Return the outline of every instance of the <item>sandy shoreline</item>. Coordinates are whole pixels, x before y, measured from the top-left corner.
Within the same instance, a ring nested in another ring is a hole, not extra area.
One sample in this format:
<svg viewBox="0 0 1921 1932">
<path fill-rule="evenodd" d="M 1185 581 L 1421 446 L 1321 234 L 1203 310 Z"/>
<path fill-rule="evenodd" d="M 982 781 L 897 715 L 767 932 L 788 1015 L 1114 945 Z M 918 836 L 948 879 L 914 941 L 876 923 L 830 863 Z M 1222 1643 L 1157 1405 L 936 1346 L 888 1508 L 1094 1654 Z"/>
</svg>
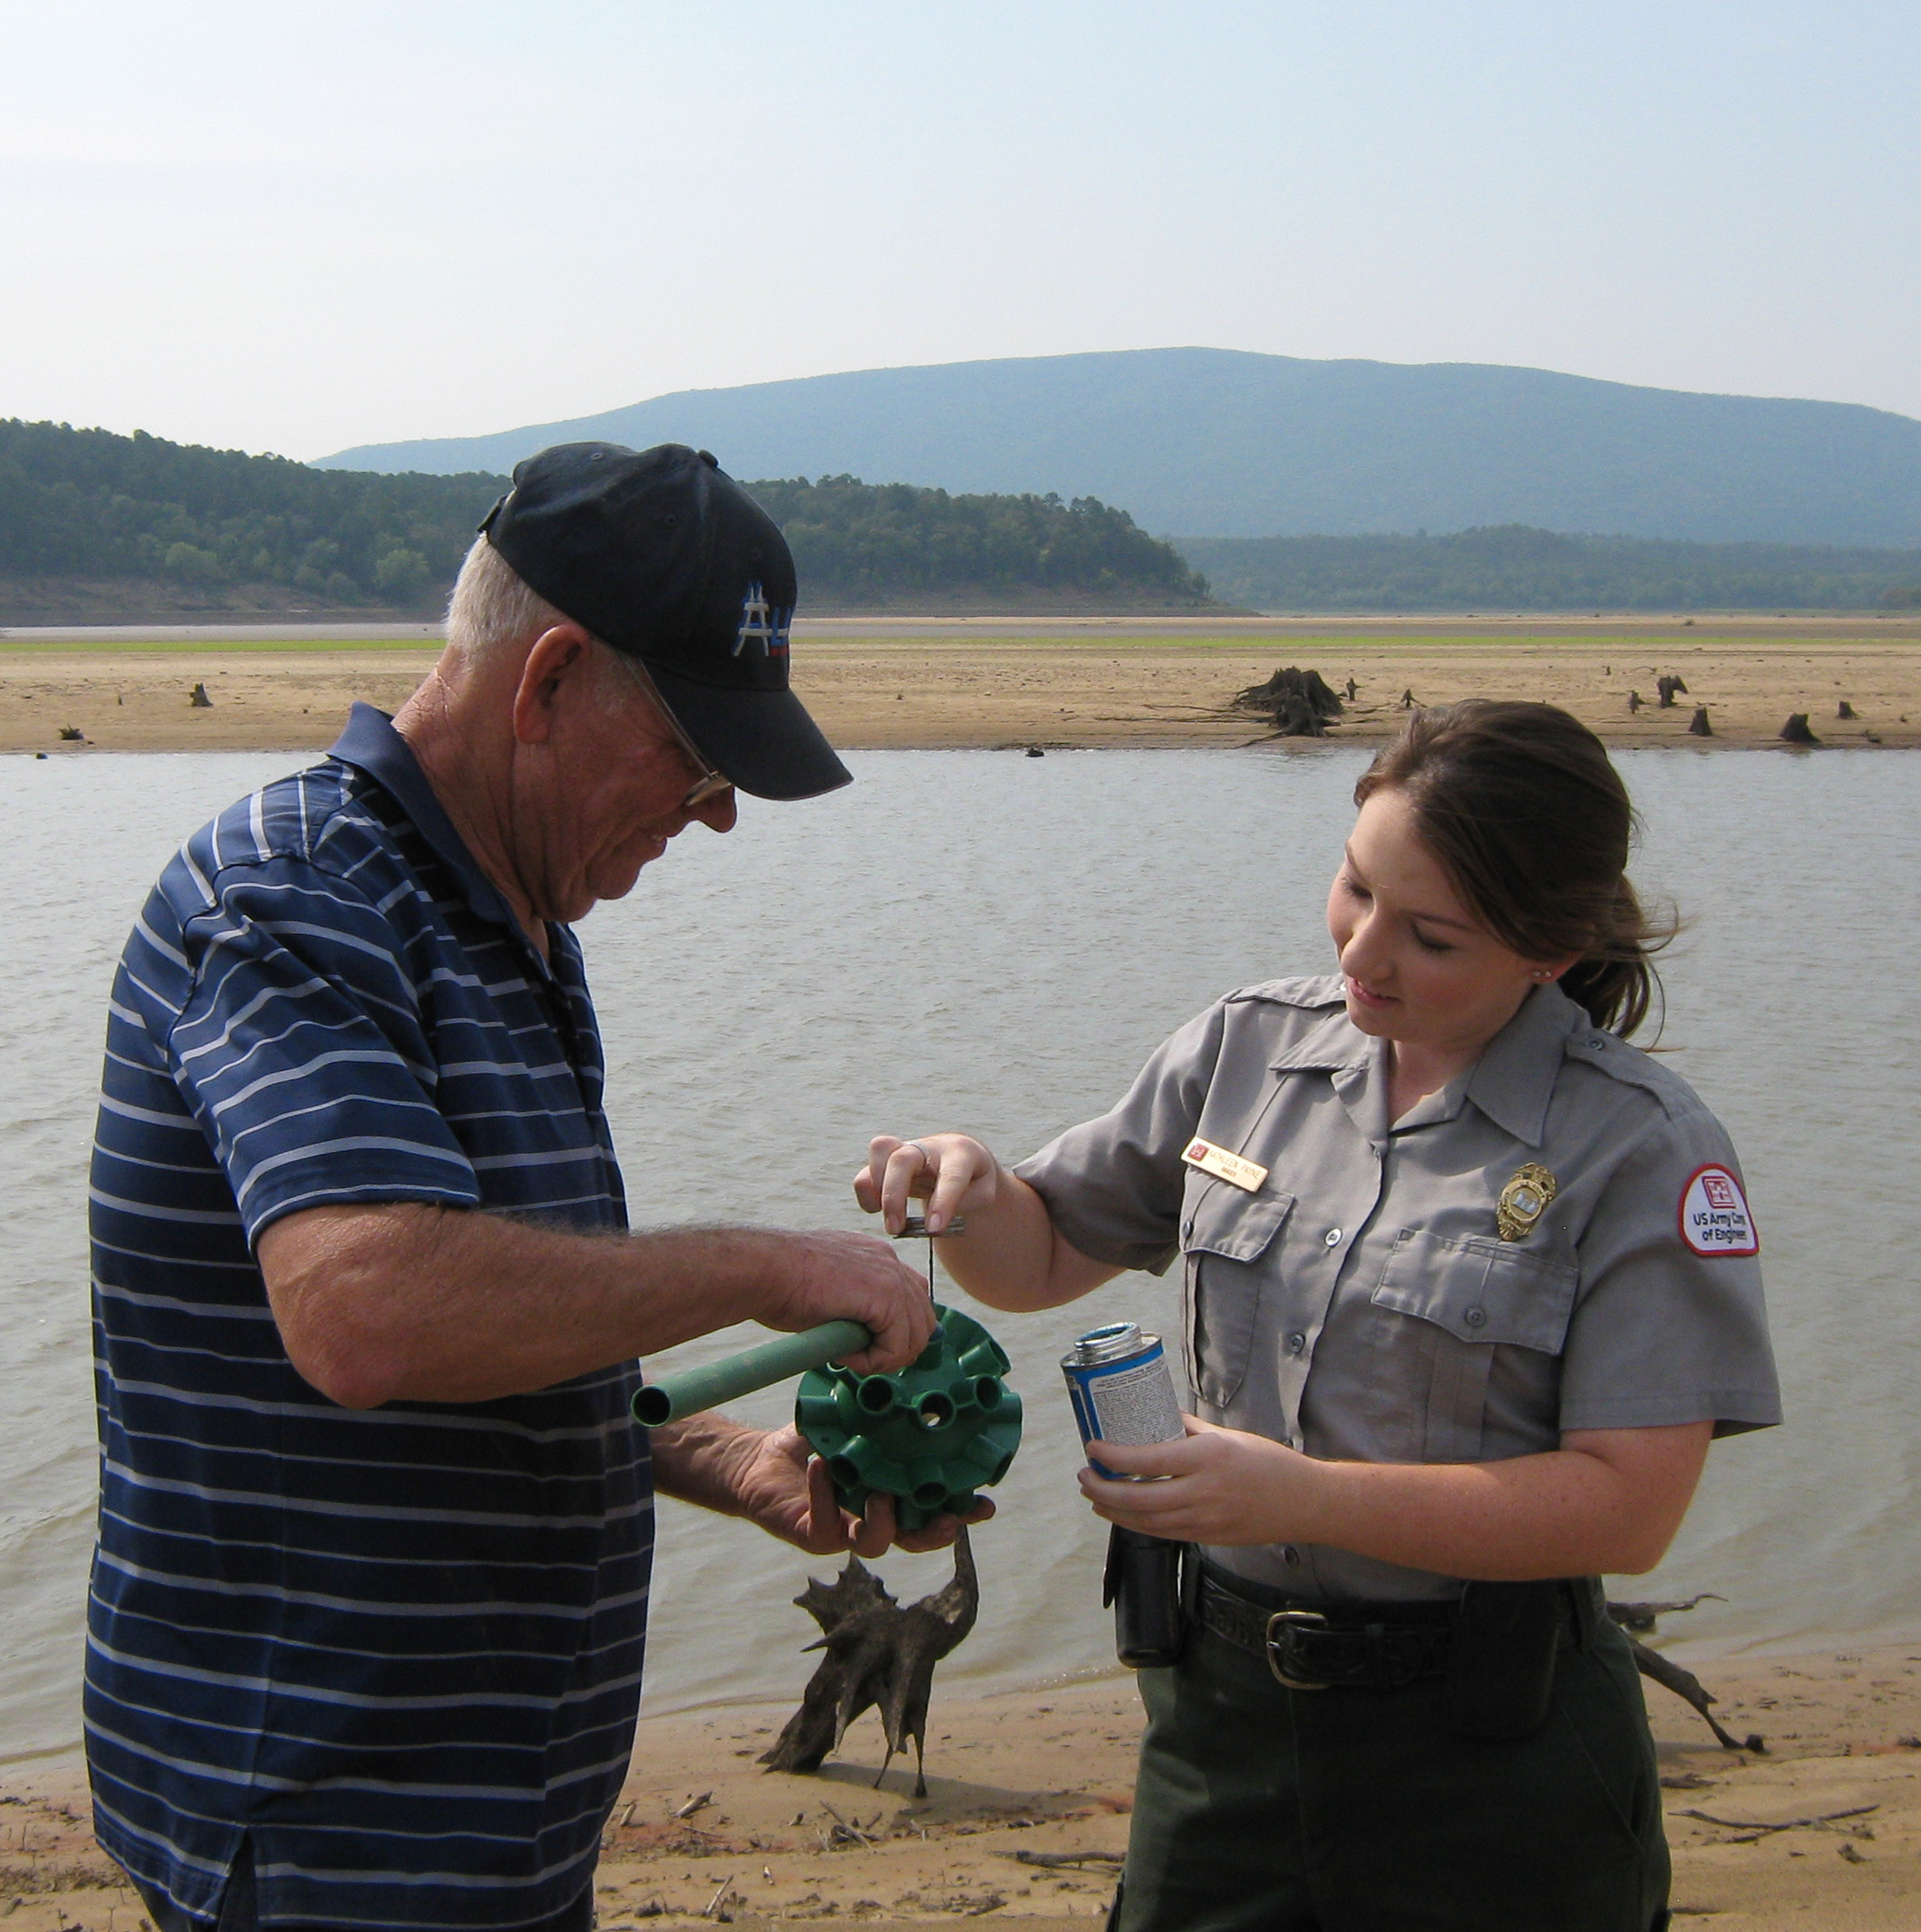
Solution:
<svg viewBox="0 0 1921 1932">
<path fill-rule="evenodd" d="M 1789 713 L 1806 713 L 1824 746 L 1921 745 L 1921 623 L 1886 620 L 1499 621 L 1036 621 L 1030 620 L 820 620 L 796 640 L 795 684 L 836 742 L 850 749 L 1241 745 L 1266 735 L 1261 722 L 1228 708 L 1233 694 L 1285 664 L 1299 664 L 1358 695 L 1329 739 L 1379 739 L 1399 729 L 1404 692 L 1422 704 L 1473 695 L 1544 699 L 1568 707 L 1614 745 L 1774 745 Z M 324 750 L 356 696 L 392 709 L 419 681 L 433 653 L 413 638 L 390 643 L 234 639 L 79 644 L 13 634 L 0 640 L 0 751 L 84 756 L 87 750 Z M 1679 675 L 1687 691 L 1670 710 L 1656 704 L 1656 678 Z M 1714 737 L 1689 735 L 1694 705 L 1706 705 Z M 204 684 L 210 706 L 189 705 L 195 684 Z"/>
<path fill-rule="evenodd" d="M 928 1799 L 912 1800 L 912 1773 L 896 1767 L 875 1791 L 881 1745 L 871 1713 L 848 1734 L 844 1755 L 813 1778 L 763 1772 L 755 1763 L 791 1706 L 748 1705 L 644 1719 L 630 1776 L 608 1833 L 598 1893 L 602 1932 L 653 1923 L 765 1925 L 848 1918 L 880 1929 L 976 1915 L 1016 1926 L 1100 1918 L 1126 1836 L 1138 1716 L 1131 1682 L 1119 1677 L 995 1698 L 936 1697 L 930 1729 Z M 1720 1751 L 1694 1713 L 1661 1690 L 1648 1689 L 1675 1859 L 1677 1919 L 1707 1918 L 1733 1932 L 1815 1924 L 1825 1932 L 1892 1932 L 1921 1923 L 1921 1645 L 1702 1666 L 1723 1720 L 1735 1734 L 1763 1733 L 1766 1755 Z M 74 1763 L 0 1774 L 0 1908 L 10 1932 L 138 1932 L 139 1903 L 92 1841 L 83 1777 Z"/>
</svg>

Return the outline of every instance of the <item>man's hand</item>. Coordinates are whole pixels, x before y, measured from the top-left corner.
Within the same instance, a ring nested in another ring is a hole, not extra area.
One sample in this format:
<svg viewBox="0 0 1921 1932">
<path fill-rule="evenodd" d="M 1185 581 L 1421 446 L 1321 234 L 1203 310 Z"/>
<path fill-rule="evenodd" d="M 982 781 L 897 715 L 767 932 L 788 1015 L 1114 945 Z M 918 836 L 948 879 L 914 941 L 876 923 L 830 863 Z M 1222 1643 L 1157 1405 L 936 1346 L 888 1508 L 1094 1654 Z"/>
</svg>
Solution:
<svg viewBox="0 0 1921 1932">
<path fill-rule="evenodd" d="M 939 1549 L 952 1542 L 960 1519 L 944 1513 L 920 1531 L 898 1535 L 892 1498 L 873 1496 L 863 1519 L 841 1508 L 826 1467 L 794 1427 L 759 1431 L 709 1413 L 652 1432 L 657 1485 L 662 1493 L 719 1513 L 744 1517 L 775 1536 L 816 1555 L 852 1551 L 863 1556 L 878 1556 L 893 1545 L 914 1552 Z M 993 1516 L 994 1505 L 984 1498 L 964 1519 L 971 1524 Z"/>
<path fill-rule="evenodd" d="M 778 1267 L 753 1312 L 767 1326 L 796 1332 L 838 1319 L 863 1322 L 875 1337 L 871 1346 L 846 1358 L 845 1366 L 857 1374 L 886 1373 L 906 1367 L 926 1349 L 936 1322 L 928 1280 L 904 1263 L 890 1243 L 866 1234 L 820 1230 L 779 1237 Z"/>
<path fill-rule="evenodd" d="M 897 1369 L 918 1356 L 935 1325 L 927 1285 L 886 1242 L 867 1235 L 718 1227 L 587 1235 L 517 1223 L 498 1214 L 413 1203 L 321 1205 L 286 1216 L 262 1231 L 256 1249 L 280 1334 L 297 1371 L 334 1402 L 360 1409 L 399 1399 L 466 1403 L 539 1389 L 751 1319 L 796 1331 L 844 1317 L 864 1322 L 877 1339 L 848 1364 L 859 1373 Z"/>
<path fill-rule="evenodd" d="M 921 1531 L 897 1533 L 893 1498 L 880 1494 L 869 1498 L 865 1516 L 857 1517 L 841 1507 L 824 1461 L 814 1455 L 797 1430 L 790 1426 L 762 1434 L 743 1457 L 736 1496 L 740 1513 L 770 1533 L 812 1554 L 833 1554 L 851 1549 L 863 1557 L 876 1557 L 893 1546 L 914 1552 L 937 1550 L 951 1544 L 961 1519 L 943 1512 Z M 984 1498 L 964 1519 L 972 1524 L 993 1515 L 995 1506 Z"/>
</svg>

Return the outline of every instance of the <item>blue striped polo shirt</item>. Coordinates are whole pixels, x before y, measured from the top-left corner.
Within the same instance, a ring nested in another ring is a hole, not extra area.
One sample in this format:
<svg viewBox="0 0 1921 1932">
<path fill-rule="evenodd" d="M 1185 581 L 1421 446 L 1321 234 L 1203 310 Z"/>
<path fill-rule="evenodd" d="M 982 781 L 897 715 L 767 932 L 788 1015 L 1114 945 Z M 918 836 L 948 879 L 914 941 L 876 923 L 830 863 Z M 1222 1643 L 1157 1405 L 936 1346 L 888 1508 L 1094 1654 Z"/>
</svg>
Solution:
<svg viewBox="0 0 1921 1932">
<path fill-rule="evenodd" d="M 111 995 L 90 1208 L 101 1486 L 84 1709 L 100 1843 L 144 1884 L 193 1915 L 212 1915 L 245 1836 L 255 1858 L 262 1918 L 349 1927 L 510 1927 L 560 1912 L 582 1891 L 629 1757 L 639 1693 L 653 1530 L 645 1441 L 627 1416 L 638 1368 L 627 1363 L 541 1391 L 469 1405 L 396 1402 L 366 1413 L 337 1407 L 295 1372 L 272 1318 L 251 1243 L 278 1216 L 323 1204 L 415 1201 L 608 1232 L 625 1227 L 624 1197 L 602 1108 L 603 1059 L 576 937 L 555 926 L 543 961 L 468 853 L 386 716 L 358 705 L 328 761 L 242 799 L 190 839 L 166 868 L 128 939 Z"/>
</svg>

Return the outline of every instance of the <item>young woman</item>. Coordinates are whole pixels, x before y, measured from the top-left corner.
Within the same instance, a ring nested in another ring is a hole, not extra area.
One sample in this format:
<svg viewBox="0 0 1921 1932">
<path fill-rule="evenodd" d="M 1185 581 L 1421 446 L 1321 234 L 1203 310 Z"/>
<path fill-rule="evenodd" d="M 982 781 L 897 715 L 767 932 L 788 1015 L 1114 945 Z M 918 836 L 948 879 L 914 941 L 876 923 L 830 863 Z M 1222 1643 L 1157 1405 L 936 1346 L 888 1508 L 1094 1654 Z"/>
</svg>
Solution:
<svg viewBox="0 0 1921 1932">
<path fill-rule="evenodd" d="M 962 1134 L 876 1138 L 856 1194 L 898 1229 L 909 1197 L 925 1197 L 931 1228 L 968 1217 L 942 1261 L 973 1296 L 1017 1312 L 1065 1303 L 1123 1270 L 1184 1262 L 1184 1342 L 1194 1410 L 1181 1442 L 1097 1450 L 1123 1481 L 1080 1475 L 1094 1509 L 1121 1527 L 1199 1547 L 1202 1581 L 1179 1662 L 1139 1676 L 1147 1719 L 1125 1878 L 1112 1923 L 1129 1932 L 1643 1931 L 1666 1923 L 1668 1868 L 1651 1741 L 1627 1645 L 1601 1611 L 1597 1577 L 1653 1567 L 1684 1516 L 1712 1437 L 1779 1420 L 1752 1221 L 1728 1136 L 1684 1082 L 1627 1043 L 1654 993 L 1647 924 L 1625 874 L 1633 812 L 1602 746 L 1578 721 L 1547 705 L 1475 702 L 1421 712 L 1356 786 L 1359 810 L 1328 898 L 1340 972 L 1234 991 L 1170 1038 L 1112 1112 L 1070 1130 L 1013 1170 Z"/>
</svg>

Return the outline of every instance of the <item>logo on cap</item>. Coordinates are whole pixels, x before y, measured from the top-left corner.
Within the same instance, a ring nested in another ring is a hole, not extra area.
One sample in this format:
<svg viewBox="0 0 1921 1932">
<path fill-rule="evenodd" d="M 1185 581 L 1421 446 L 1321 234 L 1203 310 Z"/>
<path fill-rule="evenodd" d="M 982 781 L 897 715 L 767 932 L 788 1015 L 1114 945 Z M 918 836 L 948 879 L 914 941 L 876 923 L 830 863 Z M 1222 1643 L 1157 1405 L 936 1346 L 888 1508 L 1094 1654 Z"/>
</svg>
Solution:
<svg viewBox="0 0 1921 1932">
<path fill-rule="evenodd" d="M 750 582 L 742 602 L 741 618 L 731 655 L 739 658 L 751 643 L 758 644 L 764 657 L 787 657 L 793 610 L 772 607 L 765 599 L 760 581 Z"/>
</svg>

